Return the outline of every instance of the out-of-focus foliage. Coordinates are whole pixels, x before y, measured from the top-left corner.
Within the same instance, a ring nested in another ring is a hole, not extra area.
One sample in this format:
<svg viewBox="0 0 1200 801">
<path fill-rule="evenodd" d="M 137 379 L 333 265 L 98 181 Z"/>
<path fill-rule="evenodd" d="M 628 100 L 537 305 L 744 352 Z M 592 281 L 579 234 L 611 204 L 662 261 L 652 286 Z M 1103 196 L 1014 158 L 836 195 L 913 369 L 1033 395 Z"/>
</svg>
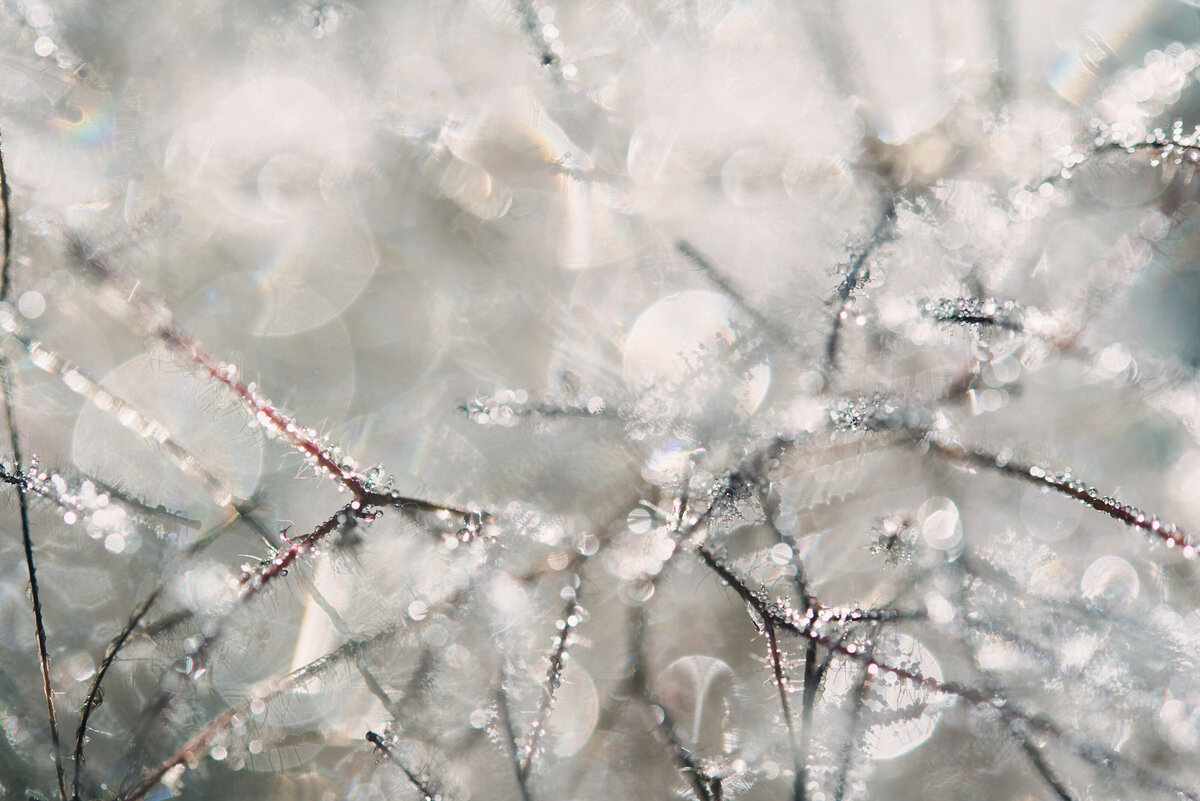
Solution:
<svg viewBox="0 0 1200 801">
<path fill-rule="evenodd" d="M 797 801 L 964 798 L 1169 799 L 1200 797 L 1200 598 L 1189 526 L 1200 526 L 1199 183 L 1200 11 L 1184 2 L 629 0 L 610 1 L 4 2 L 0 8 L 0 130 L 11 205 L 12 255 L 0 293 L 0 370 L 7 393 L 0 535 L 0 796 L 39 799 L 66 798 L 439 799 L 791 798 Z M 60 746 L 52 745 L 23 544 L 22 504 L 27 505 Z"/>
</svg>

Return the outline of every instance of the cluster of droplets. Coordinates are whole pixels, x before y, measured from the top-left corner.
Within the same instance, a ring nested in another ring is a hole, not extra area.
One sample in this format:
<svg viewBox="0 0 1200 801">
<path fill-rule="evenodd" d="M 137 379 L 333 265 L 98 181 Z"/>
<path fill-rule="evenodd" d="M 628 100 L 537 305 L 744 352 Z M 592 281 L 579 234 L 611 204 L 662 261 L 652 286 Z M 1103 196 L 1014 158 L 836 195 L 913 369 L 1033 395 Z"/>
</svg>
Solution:
<svg viewBox="0 0 1200 801">
<path fill-rule="evenodd" d="M 36 456 L 32 456 L 26 469 L 22 472 L 9 460 L 0 461 L 0 479 L 6 483 L 22 486 L 26 492 L 57 507 L 64 522 L 69 525 L 84 524 L 90 537 L 103 540 L 106 549 L 115 554 L 135 547 L 137 540 L 135 528 L 143 528 L 162 536 L 170 523 L 194 525 L 191 521 L 162 507 L 150 507 L 130 499 L 124 503 L 89 479 L 75 479 L 57 472 L 43 470 Z"/>
<path fill-rule="evenodd" d="M 312 38 L 317 39 L 322 39 L 337 32 L 340 25 L 344 10 L 339 4 L 327 2 L 306 2 L 298 5 L 298 16 L 300 24 L 309 27 Z"/>
<path fill-rule="evenodd" d="M 1149 515 L 1134 507 L 1120 502 L 1111 496 L 1107 496 L 1073 476 L 1070 471 L 1053 472 L 1043 467 L 1035 465 L 1025 468 L 1030 479 L 1053 490 L 1075 498 L 1087 506 L 1141 530 L 1162 541 L 1168 549 L 1179 548 L 1185 559 L 1196 559 L 1197 549 L 1191 538 L 1173 524 L 1161 521 L 1157 516 Z M 997 465 L 1006 469 L 1011 465 L 1006 456 L 997 457 Z"/>
<path fill-rule="evenodd" d="M 561 594 L 567 602 L 563 615 L 555 621 L 555 632 L 550 651 L 546 656 L 547 671 L 542 694 L 542 698 L 536 718 L 530 723 L 527 742 L 517 749 L 526 764 L 532 765 L 541 755 L 545 748 L 545 737 L 550 716 L 556 704 L 558 691 L 563 682 L 563 675 L 571 656 L 569 648 L 581 641 L 575 630 L 589 618 L 587 611 L 578 603 L 575 586 L 566 585 Z"/>
<path fill-rule="evenodd" d="M 52 4 L 40 2 L 20 4 L 24 21 L 30 28 L 34 36 L 33 49 L 37 56 L 46 59 L 53 59 L 54 63 L 66 74 L 86 78 L 94 78 L 90 66 L 66 45 L 62 31 L 56 19 Z"/>
<path fill-rule="evenodd" d="M 1196 171 L 1196 165 L 1200 163 L 1200 126 L 1185 133 L 1183 122 L 1177 119 L 1169 131 L 1157 128 L 1148 135 L 1141 147 L 1152 149 L 1153 154 L 1150 162 L 1152 166 L 1188 166 L 1193 169 L 1183 171 L 1184 182 L 1189 182 Z"/>
<path fill-rule="evenodd" d="M 560 417 L 597 417 L 605 415 L 608 407 L 604 399 L 598 396 L 582 399 L 557 400 L 549 398 L 533 399 L 525 389 L 499 389 L 490 395 L 478 396 L 458 407 L 470 420 L 480 425 L 516 426 L 521 420 L 531 417 L 553 418 Z"/>
<path fill-rule="evenodd" d="M 1125 71 L 1107 87 L 1095 105 L 1095 111 L 1107 124 L 1120 126 L 1136 135 L 1145 135 L 1150 122 L 1180 100 L 1183 90 L 1196 81 L 1200 62 L 1200 48 L 1175 42 L 1161 50 L 1153 50 L 1146 54 L 1142 66 Z"/>
<path fill-rule="evenodd" d="M 638 505 L 627 514 L 625 530 L 619 537 L 615 547 L 607 549 L 602 557 L 602 563 L 607 571 L 615 577 L 632 585 L 628 588 L 632 598 L 652 591 L 652 579 L 659 574 L 676 552 L 677 544 L 672 526 L 666 521 L 668 516 L 647 505 Z"/>
<path fill-rule="evenodd" d="M 4 330 L 12 341 L 20 345 L 34 366 L 59 379 L 65 387 L 91 403 L 95 408 L 109 415 L 121 425 L 146 441 L 161 448 L 180 470 L 196 478 L 220 506 L 232 503 L 233 493 L 222 481 L 206 469 L 180 444 L 172 438 L 170 430 L 158 420 L 145 414 L 121 397 L 109 391 L 75 364 L 41 342 L 28 336 L 18 324 L 10 304 L 0 302 L 0 329 Z"/>
<path fill-rule="evenodd" d="M 527 0 L 519 5 L 527 33 L 541 52 L 540 58 L 542 65 L 552 70 L 556 78 L 565 82 L 573 82 L 578 76 L 578 67 L 569 60 L 566 46 L 561 37 L 561 32 L 556 22 L 556 9 L 549 5 L 537 5 Z"/>
<path fill-rule="evenodd" d="M 938 322 L 971 326 L 976 328 L 995 327 L 1015 332 L 1022 331 L 1023 307 L 1015 301 L 990 298 L 963 297 L 965 298 L 942 298 L 926 301 L 921 306 L 921 312 L 926 316 Z"/>
<path fill-rule="evenodd" d="M 111 412 L 120 423 L 141 437 L 162 444 L 170 435 L 166 427 L 154 419 L 144 415 L 120 398 L 107 391 L 72 363 L 40 341 L 27 337 L 18 324 L 11 305 L 0 302 L 0 327 L 23 348 L 34 366 L 59 378 L 67 388 L 85 398 L 102 411 Z"/>
<path fill-rule="evenodd" d="M 894 431 L 922 431 L 930 425 L 930 416 L 926 410 L 906 405 L 891 397 L 878 395 L 871 397 L 844 398 L 828 409 L 828 417 L 833 430 L 839 432 L 867 431 L 871 432 Z"/>
<path fill-rule="evenodd" d="M 797 609 L 787 597 L 772 601 L 764 592 L 758 592 L 757 599 L 769 610 L 769 614 L 774 621 L 786 623 L 791 629 L 810 633 L 819 636 L 830 634 L 833 626 L 863 622 L 883 622 L 894 621 L 905 617 L 905 613 L 897 610 L 864 608 L 849 606 L 826 606 L 815 604 Z M 755 626 L 761 629 L 763 625 L 761 615 L 751 605 L 752 617 L 757 621 Z"/>
<path fill-rule="evenodd" d="M 1060 190 L 1055 180 L 1046 180 L 1032 187 L 1019 187 L 1010 191 L 1011 217 L 1014 222 L 1029 221 L 1045 216 L 1052 208 L 1061 208 L 1069 205 L 1073 199 L 1070 193 Z M 1059 175 L 1065 179 L 1071 177 L 1071 168 L 1065 168 Z M 1079 155 L 1080 163 L 1092 154 Z"/>
</svg>

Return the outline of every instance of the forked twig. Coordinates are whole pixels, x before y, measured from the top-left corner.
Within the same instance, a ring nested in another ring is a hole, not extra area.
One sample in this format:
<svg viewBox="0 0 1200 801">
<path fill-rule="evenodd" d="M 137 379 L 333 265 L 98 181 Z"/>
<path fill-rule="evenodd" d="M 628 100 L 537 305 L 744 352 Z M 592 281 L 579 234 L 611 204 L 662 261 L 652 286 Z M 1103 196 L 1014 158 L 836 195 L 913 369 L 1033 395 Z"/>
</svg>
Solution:
<svg viewBox="0 0 1200 801">
<path fill-rule="evenodd" d="M 184 764 L 206 749 L 216 735 L 230 727 L 236 719 L 243 719 L 251 714 L 252 705 L 257 701 L 268 703 L 276 697 L 303 686 L 309 681 L 350 659 L 355 658 L 393 637 L 398 631 L 398 627 L 390 626 L 365 639 L 351 639 L 333 651 L 279 679 L 261 686 L 240 703 L 226 710 L 208 723 L 173 754 L 157 766 L 129 792 L 117 794 L 120 801 L 139 801 L 156 786 L 171 769 Z"/>
<path fill-rule="evenodd" d="M 951 681 L 944 681 L 923 674 L 914 669 L 885 663 L 873 657 L 869 648 L 826 635 L 803 623 L 802 616 L 770 601 L 764 592 L 753 590 L 703 545 L 698 545 L 695 550 L 705 564 L 765 619 L 770 619 L 778 627 L 824 647 L 832 654 L 847 658 L 870 672 L 887 674 L 916 687 L 960 699 L 976 709 L 987 709 L 1000 717 L 1009 726 L 1023 727 L 1027 731 L 1052 737 L 1090 764 L 1109 770 L 1115 769 L 1132 776 L 1145 783 L 1176 793 L 1190 801 L 1200 801 L 1200 793 L 1177 786 L 1148 769 L 1075 732 L 1070 732 L 1043 716 L 1024 712 L 997 693 Z"/>
</svg>

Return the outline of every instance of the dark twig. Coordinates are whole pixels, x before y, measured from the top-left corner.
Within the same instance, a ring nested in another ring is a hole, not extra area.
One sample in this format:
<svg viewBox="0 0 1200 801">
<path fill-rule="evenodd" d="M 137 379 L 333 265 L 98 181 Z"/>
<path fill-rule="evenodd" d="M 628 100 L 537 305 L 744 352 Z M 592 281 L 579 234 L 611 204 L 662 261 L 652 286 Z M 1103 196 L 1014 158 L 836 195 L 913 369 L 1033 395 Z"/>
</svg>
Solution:
<svg viewBox="0 0 1200 801">
<path fill-rule="evenodd" d="M 819 667 L 816 641 L 810 639 L 805 643 L 804 680 L 801 698 L 801 716 L 800 735 L 796 755 L 797 768 L 793 789 L 793 797 L 795 801 L 803 801 L 807 796 L 808 760 L 811 749 L 815 708 L 822 676 Z"/>
<path fill-rule="evenodd" d="M 673 755 L 689 778 L 698 801 L 715 801 L 713 779 L 681 740 L 669 712 L 649 687 L 646 680 L 644 654 L 646 621 L 644 607 L 639 606 L 631 611 L 630 650 L 631 671 L 629 681 L 630 688 L 647 707 L 662 713 L 656 717 L 657 728 L 667 740 Z"/>
<path fill-rule="evenodd" d="M 438 801 L 439 795 L 431 789 L 427 782 L 423 780 L 404 763 L 385 742 L 383 737 L 373 731 L 368 731 L 365 738 L 375 746 L 382 758 L 401 770 L 410 783 L 421 795 L 422 801 Z"/>
<path fill-rule="evenodd" d="M 313 551 L 323 539 L 339 528 L 358 520 L 370 517 L 373 513 L 356 501 L 352 501 L 303 537 L 294 541 L 288 549 L 263 562 L 257 570 L 251 570 L 242 577 L 238 597 L 230 610 L 224 614 L 202 638 L 200 642 L 183 660 L 184 670 L 180 674 L 174 688 L 163 691 L 143 713 L 142 722 L 134 739 L 135 743 L 144 741 L 154 722 L 162 718 L 184 694 L 190 679 L 202 675 L 206 668 L 208 657 L 224 632 L 224 626 L 235 613 L 243 608 L 274 580 L 286 575 L 291 564 L 301 556 Z"/>
<path fill-rule="evenodd" d="M 789 738 L 789 744 L 797 777 L 804 773 L 800 758 L 797 736 L 793 722 L 789 699 L 789 681 L 784 669 L 782 653 L 779 647 L 774 624 L 768 620 L 764 620 L 763 629 L 767 639 L 768 653 L 771 664 L 774 680 L 779 698 L 783 717 Z"/>
<path fill-rule="evenodd" d="M 553 707 L 557 691 L 562 681 L 562 675 L 566 665 L 567 650 L 572 632 L 581 620 L 580 608 L 574 595 L 568 601 L 563 612 L 560 631 L 556 637 L 549 659 L 549 666 L 542 693 L 542 697 L 537 716 L 532 725 L 529 735 L 528 752 L 521 767 L 522 776 L 528 780 L 543 735 Z"/>
<path fill-rule="evenodd" d="M 893 195 L 888 200 L 881 216 L 865 245 L 851 263 L 848 272 L 836 291 L 832 304 L 834 308 L 832 327 L 826 343 L 826 372 L 832 374 L 835 368 L 839 342 L 840 331 L 854 295 L 870 278 L 869 259 L 879 246 L 892 238 L 897 211 L 896 200 Z"/>
<path fill-rule="evenodd" d="M 1019 744 L 1037 773 L 1060 801 L 1076 801 L 1070 792 L 1054 772 L 1038 748 L 1027 739 L 1018 735 Z"/>
<path fill-rule="evenodd" d="M 999 472 L 1049 489 L 1077 500 L 1092 509 L 1129 526 L 1138 529 L 1159 540 L 1168 548 L 1179 548 L 1186 559 L 1194 559 L 1197 554 L 1196 543 L 1182 530 L 1173 524 L 1165 523 L 1155 516 L 1147 514 L 1112 497 L 1101 495 L 1096 489 L 1073 477 L 1069 472 L 1057 473 L 1038 465 L 1024 463 L 1012 458 L 1010 453 L 989 451 L 981 448 L 969 448 L 956 444 L 946 444 L 928 437 L 931 450 L 948 458 L 964 461 L 973 466 Z"/>
<path fill-rule="evenodd" d="M 57 719 L 50 676 L 48 651 L 30 526 L 26 489 L 23 482 L 17 482 L 15 486 L 17 491 L 23 546 L 29 580 L 33 613 L 35 622 L 37 647 L 55 762 L 58 786 L 62 800 L 66 800 L 65 781 Z M 10 365 L 6 359 L 0 358 L 0 383 L 3 387 L 7 423 L 15 462 L 19 471 L 22 459 L 19 438 L 15 424 L 10 377 Z"/>
<path fill-rule="evenodd" d="M 0 254 L 0 303 L 8 300 L 11 288 L 10 266 L 11 262 L 11 250 L 13 229 L 11 220 L 10 205 L 11 192 L 3 157 L 3 149 L 0 145 L 0 210 L 3 216 L 3 227 L 2 250 Z"/>
<path fill-rule="evenodd" d="M 1010 726 L 1019 726 L 1031 733 L 1039 733 L 1052 737 L 1090 764 L 1108 770 L 1116 769 L 1148 784 L 1173 792 L 1192 801 L 1200 801 L 1200 794 L 1175 785 L 1147 768 L 1137 764 L 1076 732 L 1070 732 L 1044 716 L 1024 712 L 995 692 L 950 681 L 939 680 L 910 668 L 887 664 L 875 659 L 866 647 L 822 634 L 806 623 L 801 615 L 769 600 L 764 592 L 750 589 L 730 568 L 700 544 L 695 550 L 705 564 L 724 581 L 765 620 L 769 619 L 780 629 L 786 630 L 817 644 L 870 670 L 891 675 L 916 687 L 960 699 L 976 709 L 991 710 Z"/>
<path fill-rule="evenodd" d="M 782 328 L 748 301 L 744 293 L 733 284 L 732 280 L 719 269 L 687 240 L 679 240 L 676 244 L 677 250 L 696 266 L 705 276 L 751 318 L 759 328 L 783 345 L 789 345 L 793 339 L 790 333 Z"/>
<path fill-rule="evenodd" d="M 281 695 L 303 686 L 311 680 L 350 659 L 355 659 L 394 636 L 398 629 L 394 625 L 364 639 L 352 639 L 316 660 L 256 690 L 240 703 L 226 710 L 211 721 L 172 755 L 161 763 L 129 792 L 117 795 L 121 801 L 138 801 L 146 796 L 173 767 L 184 764 L 205 750 L 216 735 L 230 727 L 236 719 L 245 719 L 255 701 L 268 702 Z"/>
<path fill-rule="evenodd" d="M 102 700 L 101 685 L 106 674 L 123 646 L 160 595 L 164 584 L 160 581 L 143 603 L 132 614 L 123 630 L 110 642 L 100 666 L 94 677 L 81 710 L 80 721 L 76 734 L 72 788 L 72 801 L 79 801 L 81 775 L 84 763 L 84 745 L 89 719 L 93 711 L 100 706 Z"/>
<path fill-rule="evenodd" d="M 834 801 L 843 801 L 846 792 L 849 774 L 855 753 L 858 749 L 863 732 L 861 718 L 872 679 L 867 665 L 861 665 L 854 686 L 846 734 L 843 740 L 835 784 Z"/>
<path fill-rule="evenodd" d="M 511 717 L 507 694 L 504 689 L 504 678 L 502 674 L 496 692 L 498 718 L 511 758 L 517 783 L 523 801 L 532 801 L 532 796 L 528 784 L 528 780 L 522 766 L 515 727 Z"/>
</svg>

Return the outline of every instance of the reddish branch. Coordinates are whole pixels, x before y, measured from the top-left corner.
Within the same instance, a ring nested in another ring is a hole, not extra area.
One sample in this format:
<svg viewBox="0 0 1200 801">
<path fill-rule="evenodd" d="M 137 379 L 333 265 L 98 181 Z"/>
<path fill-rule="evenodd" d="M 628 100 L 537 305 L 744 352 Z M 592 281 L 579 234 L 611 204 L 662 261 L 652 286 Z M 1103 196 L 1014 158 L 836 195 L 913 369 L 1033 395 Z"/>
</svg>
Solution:
<svg viewBox="0 0 1200 801">
<path fill-rule="evenodd" d="M 912 669 L 888 664 L 875 658 L 868 647 L 825 635 L 802 623 L 799 614 L 781 607 L 760 590 L 753 590 L 726 565 L 701 544 L 695 549 L 702 561 L 722 579 L 765 620 L 806 640 L 816 644 L 863 667 L 868 674 L 883 673 L 891 675 L 914 686 L 963 700 L 974 708 L 993 710 L 1008 726 L 1022 727 L 1026 733 L 1044 734 L 1063 744 L 1085 761 L 1108 768 L 1118 768 L 1141 781 L 1176 793 L 1190 801 L 1200 801 L 1200 794 L 1174 785 L 1146 768 L 1129 762 L 1126 758 L 1058 725 L 1042 716 L 1023 712 L 1010 703 L 1000 694 L 950 681 L 939 680 Z"/>
</svg>

